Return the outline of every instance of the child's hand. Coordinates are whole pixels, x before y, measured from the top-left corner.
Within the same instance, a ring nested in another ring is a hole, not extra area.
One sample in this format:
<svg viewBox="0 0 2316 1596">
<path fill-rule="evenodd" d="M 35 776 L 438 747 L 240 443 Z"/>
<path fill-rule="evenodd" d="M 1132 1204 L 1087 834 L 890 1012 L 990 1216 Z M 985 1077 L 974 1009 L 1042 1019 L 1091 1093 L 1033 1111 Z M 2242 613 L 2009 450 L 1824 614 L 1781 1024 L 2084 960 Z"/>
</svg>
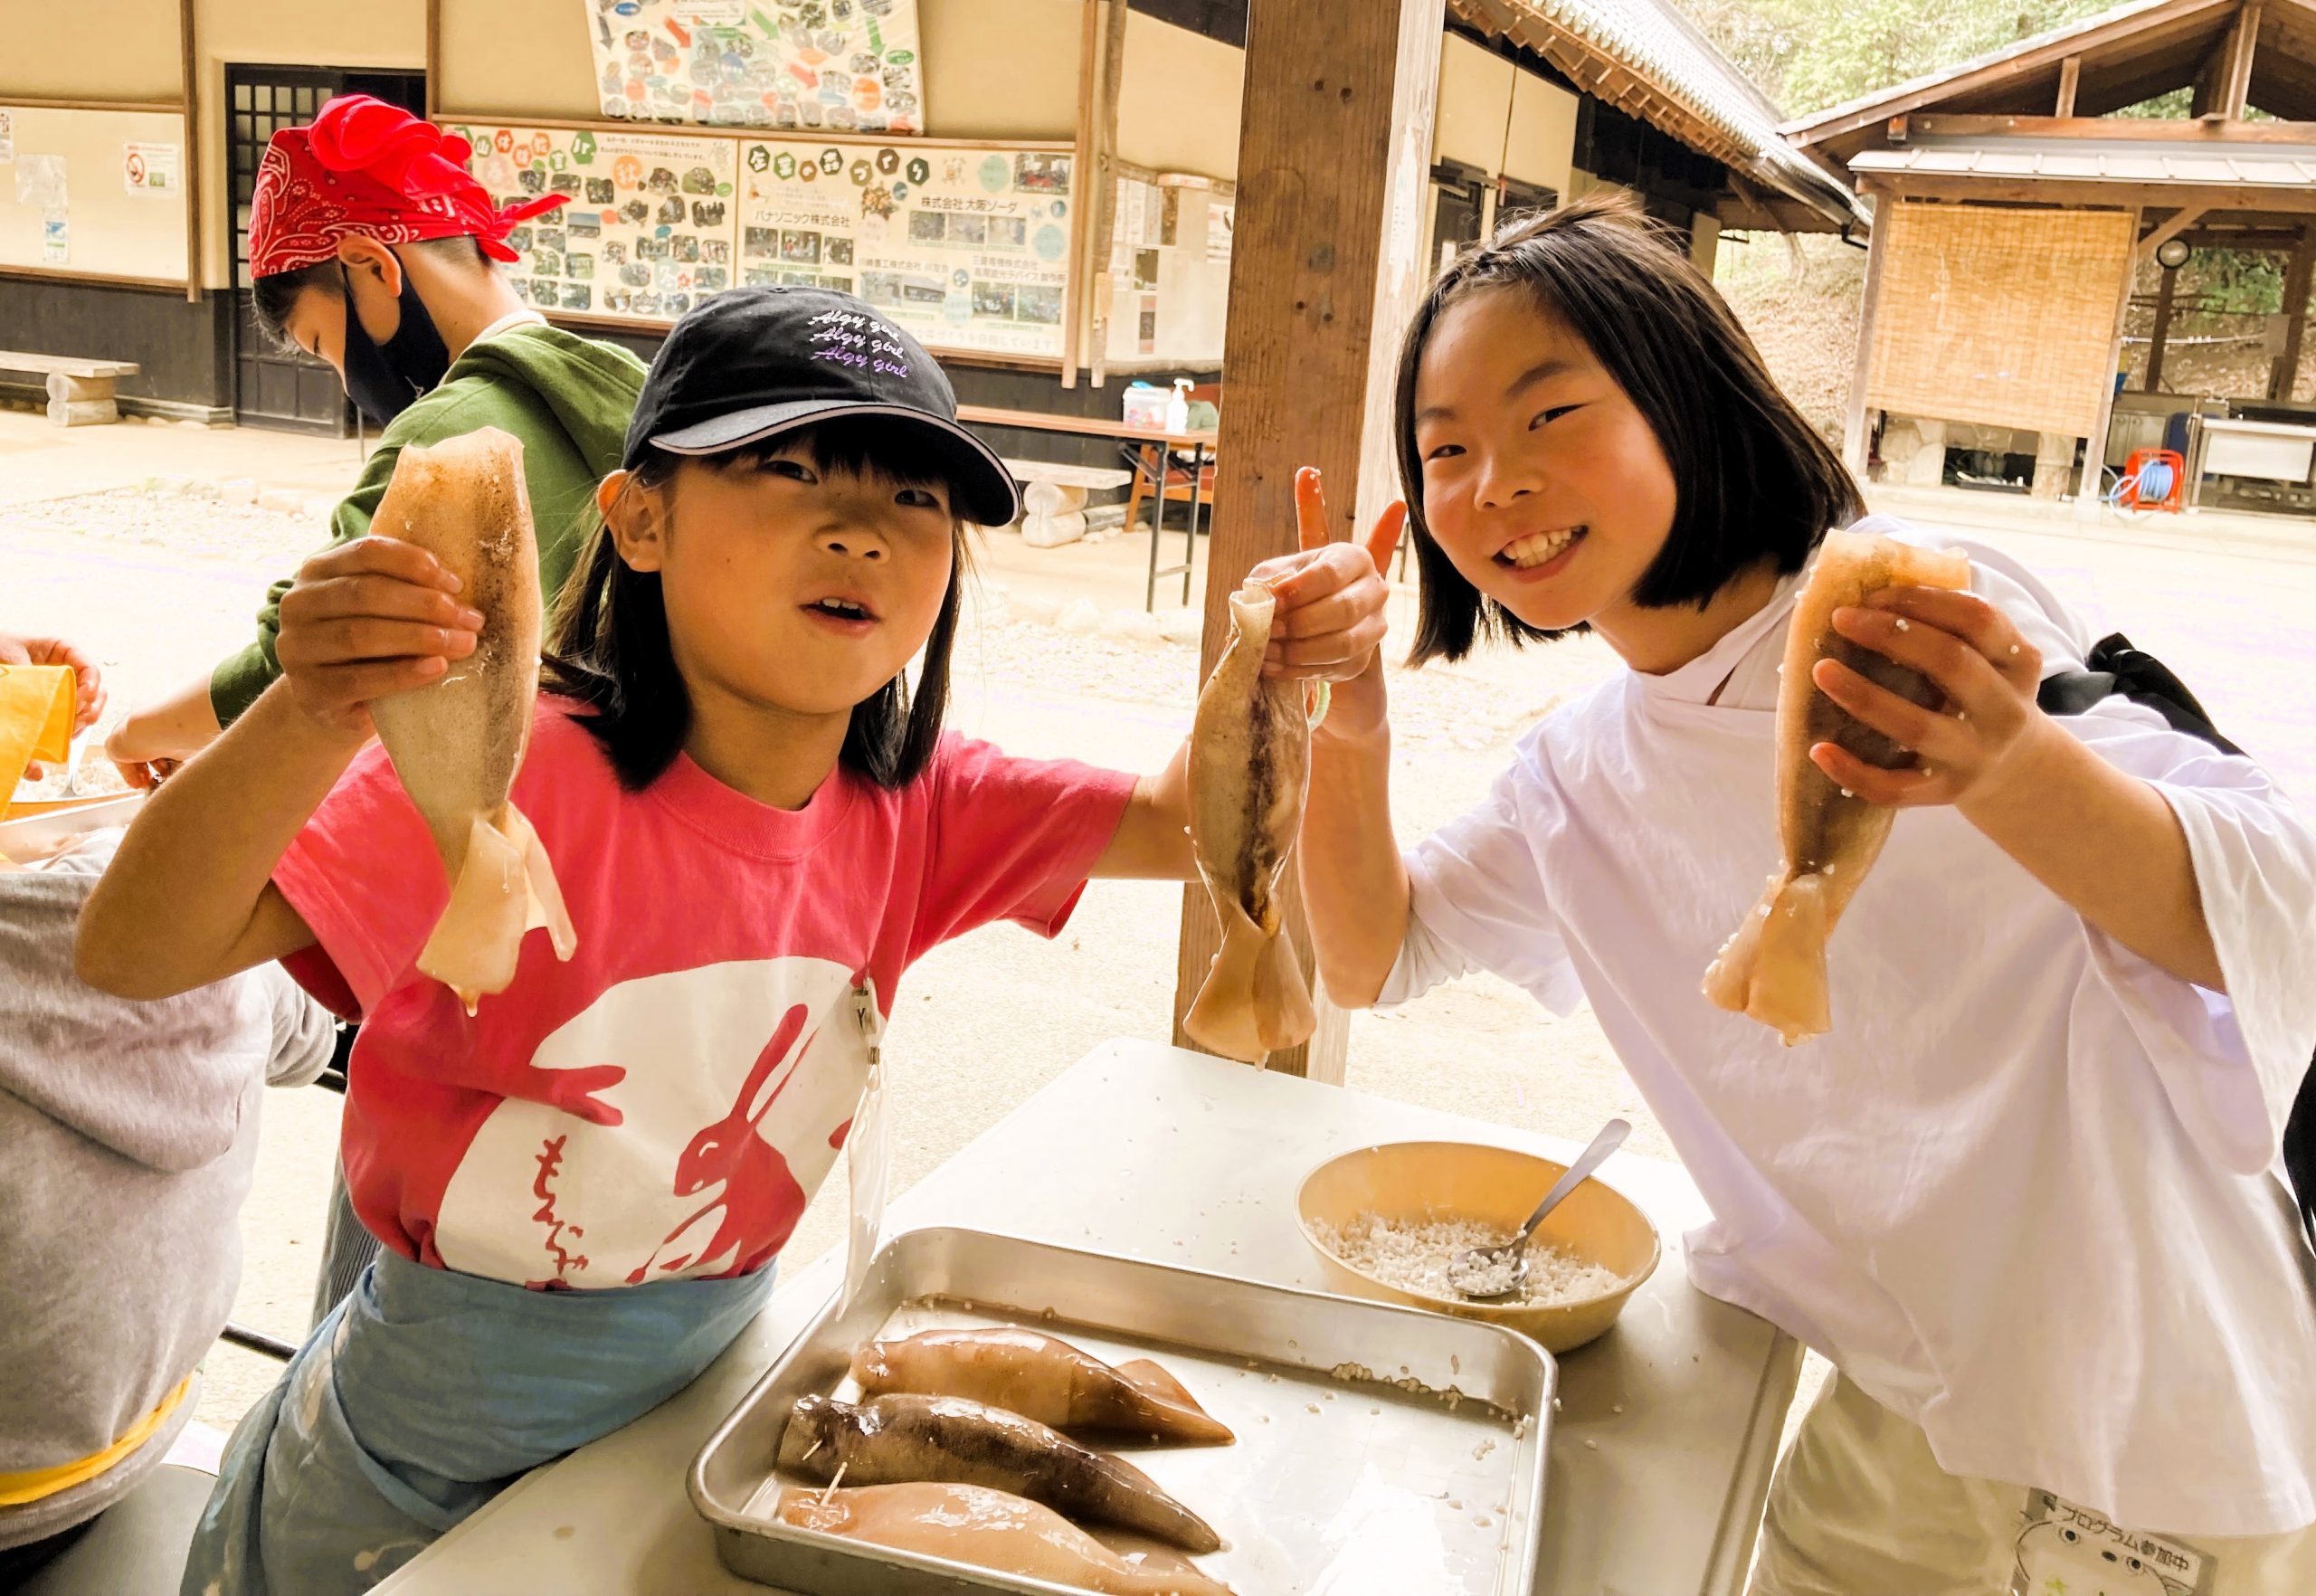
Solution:
<svg viewBox="0 0 2316 1596">
<path fill-rule="evenodd" d="M 1945 694 L 1944 707 L 1932 710 L 1912 704 L 1832 659 L 1817 663 L 1813 681 L 1854 717 L 1917 755 L 1918 768 L 1888 772 L 1868 765 L 1831 743 L 1817 743 L 1809 754 L 1827 776 L 1871 803 L 1897 807 L 1952 803 L 1965 808 L 1998 792 L 2031 765 L 2036 750 L 2055 727 L 2036 703 L 2042 656 L 2001 611 L 1972 593 L 1906 586 L 1875 594 L 1865 606 L 1837 610 L 1833 625 L 1844 637 L 1922 673 Z"/>
<path fill-rule="evenodd" d="M 1386 629 L 1385 610 L 1390 590 L 1382 575 L 1405 521 L 1405 506 L 1396 503 L 1384 510 L 1365 545 L 1334 541 L 1318 470 L 1304 467 L 1296 478 L 1299 552 L 1259 563 L 1248 576 L 1270 585 L 1278 601 L 1263 674 L 1267 678 L 1350 682 L 1371 670 Z"/>
<path fill-rule="evenodd" d="M 397 539 L 364 536 L 308 559 L 280 603 L 277 655 L 298 708 L 324 728 L 365 736 L 372 730 L 366 706 L 370 700 L 428 685 L 442 677 L 451 661 L 472 654 L 484 617 L 454 599 L 460 582 L 424 549 Z"/>
<path fill-rule="evenodd" d="M 99 667 L 73 644 L 62 639 L 26 637 L 0 633 L 0 664 L 70 666 L 75 673 L 76 702 L 71 731 L 76 736 L 96 721 L 107 699 Z M 39 762 L 28 764 L 24 773 L 25 779 L 39 780 L 45 774 L 45 766 Z"/>
</svg>

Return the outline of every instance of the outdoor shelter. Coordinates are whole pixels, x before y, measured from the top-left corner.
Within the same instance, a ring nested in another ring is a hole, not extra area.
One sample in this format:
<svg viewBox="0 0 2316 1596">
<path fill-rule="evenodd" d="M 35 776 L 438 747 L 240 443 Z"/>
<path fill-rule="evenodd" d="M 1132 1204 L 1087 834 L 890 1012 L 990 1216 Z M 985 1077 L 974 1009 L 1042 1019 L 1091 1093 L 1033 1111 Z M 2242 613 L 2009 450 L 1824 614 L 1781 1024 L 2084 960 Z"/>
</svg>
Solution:
<svg viewBox="0 0 2316 1596">
<path fill-rule="evenodd" d="M 1852 469 L 1932 485 L 1945 476 L 1951 446 L 2033 459 L 2033 492 L 2048 498 L 2076 490 L 2084 514 L 2095 505 L 2101 466 L 2121 467 L 2132 451 L 2208 432 L 2214 470 L 2242 463 L 2270 471 L 2275 506 L 2316 508 L 2308 476 L 2316 407 L 2294 394 L 2316 245 L 2316 6 L 2304 0 L 2139 0 L 2104 14 L 1786 126 L 1788 137 L 1874 201 L 1876 214 L 1845 441 Z M 2270 328 L 2266 379 L 2254 393 L 2173 394 L 2164 385 L 2179 251 L 2165 251 L 2138 393 L 2118 395 L 2135 275 L 2171 240 L 2191 248 L 2272 252 L 2286 258 L 2282 312 Z M 2185 116 L 2148 116 L 2147 100 L 2184 90 L 2191 99 Z"/>
</svg>

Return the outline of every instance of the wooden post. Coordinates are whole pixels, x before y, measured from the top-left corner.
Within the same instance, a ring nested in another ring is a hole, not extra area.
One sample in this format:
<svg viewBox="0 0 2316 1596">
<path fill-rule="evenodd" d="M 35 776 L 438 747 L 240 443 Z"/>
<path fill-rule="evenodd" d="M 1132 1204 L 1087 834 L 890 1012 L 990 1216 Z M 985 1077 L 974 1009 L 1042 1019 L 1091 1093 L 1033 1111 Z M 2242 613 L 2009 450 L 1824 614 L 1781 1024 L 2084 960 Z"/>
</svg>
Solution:
<svg viewBox="0 0 2316 1596">
<path fill-rule="evenodd" d="M 2117 385 L 2116 381 L 2138 257 L 2136 248 L 2125 250 L 2117 290 L 2113 335 L 2101 385 L 2093 428 L 2085 446 L 2085 459 L 2074 505 L 2074 518 L 2079 522 L 2093 522 L 2098 518 L 2102 472 Z M 2142 213 L 2135 206 L 2131 213 L 2130 237 L 2137 239 Z"/>
<path fill-rule="evenodd" d="M 1071 204 L 1061 380 L 1064 388 L 1074 388 L 1079 374 L 1082 344 L 1090 317 L 1090 299 L 1096 271 L 1089 254 L 1089 207 L 1098 189 L 1094 146 L 1099 92 L 1098 76 L 1102 11 L 1097 0 L 1081 0 L 1081 34 L 1077 84 L 1077 111 L 1071 163 L 1073 199 Z M 1106 272 L 1106 258 L 1100 268 Z"/>
<path fill-rule="evenodd" d="M 1096 115 L 1092 124 L 1093 171 L 1081 179 L 1081 207 L 1090 195 L 1096 206 L 1087 253 L 1087 361 L 1094 387 L 1105 385 L 1109 328 L 1115 286 L 1109 267 L 1115 234 L 1115 161 L 1128 10 L 1125 0 L 1086 0 L 1101 14 L 1100 66 Z"/>
<path fill-rule="evenodd" d="M 2074 115 L 2082 58 L 2078 55 L 2069 55 L 2062 61 L 2054 116 L 2060 118 L 2071 118 Z"/>
<path fill-rule="evenodd" d="M 1266 0 L 1248 8 L 1236 225 L 1227 320 L 1228 398 L 1222 407 L 1200 678 L 1210 670 L 1230 632 L 1227 597 L 1254 563 L 1296 547 L 1293 474 L 1306 463 L 1324 470 L 1342 532 L 1350 533 L 1389 477 L 1388 407 L 1397 337 L 1421 271 L 1422 203 L 1431 147 L 1444 17 L 1444 0 L 1374 0 L 1347 7 L 1328 0 Z M 1185 888 L 1173 1028 L 1176 1045 L 1191 1046 L 1181 1025 L 1220 940 L 1203 885 Z M 1271 1069 L 1340 1083 L 1345 1069 L 1346 1017 L 1322 1000 L 1319 1031 L 1305 1047 L 1271 1056 Z M 1283 880 L 1286 929 L 1307 974 L 1314 964 L 1293 868 Z"/>
<path fill-rule="evenodd" d="M 2160 274 L 2150 337 L 2149 356 L 2142 392 L 2152 394 L 2161 392 L 2162 366 L 2169 327 L 2173 313 L 2177 273 L 2176 270 L 2163 269 Z"/>
<path fill-rule="evenodd" d="M 184 126 L 184 146 L 181 164 L 186 214 L 187 272 L 185 287 L 187 302 L 200 302 L 206 267 L 202 256 L 201 207 L 202 204 L 199 71 L 196 45 L 196 0 L 180 0 L 181 89 Z"/>
<path fill-rule="evenodd" d="M 2311 268 L 2316 268 L 2316 242 L 2308 224 L 2302 223 L 2288 265 L 2283 288 L 2283 312 L 2287 318 L 2283 350 L 2272 364 L 2268 396 L 2272 400 L 2291 400 L 2297 376 L 2311 289 Z"/>
<path fill-rule="evenodd" d="M 2245 0 L 2223 44 L 2207 66 L 2192 107 L 2192 114 L 2199 118 L 2213 118 L 2230 121 L 2243 119 L 2247 102 L 2248 88 L 2258 33 L 2262 20 L 2263 0 Z"/>
<path fill-rule="evenodd" d="M 1887 247 L 1884 236 L 1903 202 L 1895 195 L 1884 191 L 1875 195 L 1874 225 L 1869 239 L 1866 275 L 1862 296 L 1857 343 L 1846 414 L 1843 444 L 1844 461 L 1862 487 L 1866 474 L 1869 436 L 1866 423 L 1866 388 L 1872 337 Z"/>
</svg>

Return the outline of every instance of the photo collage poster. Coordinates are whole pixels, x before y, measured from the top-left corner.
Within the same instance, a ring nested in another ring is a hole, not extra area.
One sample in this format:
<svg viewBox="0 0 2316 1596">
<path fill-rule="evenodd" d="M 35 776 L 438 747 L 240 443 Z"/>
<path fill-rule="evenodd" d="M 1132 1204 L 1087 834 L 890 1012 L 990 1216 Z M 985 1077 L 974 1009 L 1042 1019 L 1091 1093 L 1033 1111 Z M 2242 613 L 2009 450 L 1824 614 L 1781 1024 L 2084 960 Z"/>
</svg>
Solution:
<svg viewBox="0 0 2316 1596">
<path fill-rule="evenodd" d="M 852 291 L 933 348 L 1058 357 L 1068 297 L 1072 156 L 1067 151 L 1011 151 L 914 142 L 889 147 L 822 144 L 799 138 L 744 142 L 738 265 L 743 282 L 815 284 Z"/>
<path fill-rule="evenodd" d="M 568 204 L 518 226 L 508 241 L 522 258 L 508 271 L 517 295 L 537 309 L 648 323 L 670 323 L 704 298 L 734 284 L 736 142 L 726 138 L 466 125 L 451 128 L 473 146 L 470 171 L 501 205 L 553 192 L 568 195 Z"/>
<path fill-rule="evenodd" d="M 918 135 L 926 127 L 922 57 L 916 0 L 576 0 L 584 9 L 603 115 L 608 119 L 897 135 Z"/>
</svg>

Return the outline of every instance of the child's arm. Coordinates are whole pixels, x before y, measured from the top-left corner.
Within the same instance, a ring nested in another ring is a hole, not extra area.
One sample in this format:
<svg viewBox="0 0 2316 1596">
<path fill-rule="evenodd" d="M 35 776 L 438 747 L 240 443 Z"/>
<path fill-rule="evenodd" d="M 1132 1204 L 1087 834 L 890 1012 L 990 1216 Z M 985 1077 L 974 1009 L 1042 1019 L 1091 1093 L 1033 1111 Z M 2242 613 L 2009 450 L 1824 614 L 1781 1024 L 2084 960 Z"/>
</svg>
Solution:
<svg viewBox="0 0 2316 1596">
<path fill-rule="evenodd" d="M 1380 651 L 1361 677 L 1336 686 L 1329 717 L 1313 735 L 1311 779 L 1297 859 L 1312 941 L 1322 981 L 1331 1000 L 1346 1008 L 1371 1007 L 1383 989 L 1407 937 L 1411 887 L 1391 821 L 1389 794 L 1390 735 Z"/>
<path fill-rule="evenodd" d="M 1834 624 L 1846 637 L 1923 673 L 1943 691 L 1949 703 L 1940 711 L 1917 708 L 1831 660 L 1817 666 L 1816 684 L 1853 716 L 1918 754 L 1922 768 L 1887 772 L 1866 765 L 1830 743 L 1817 745 L 1811 757 L 1829 777 L 1874 803 L 1902 808 L 1949 803 L 2036 878 L 2112 939 L 2179 979 L 2220 993 L 2226 989 L 2184 831 L 2170 806 L 2152 784 L 2115 768 L 2041 711 L 2036 701 L 2041 655 L 2001 611 L 1977 594 L 1909 588 L 1879 594 L 1864 608 L 1837 612 Z"/>
<path fill-rule="evenodd" d="M 365 537 L 312 558 L 282 603 L 279 654 L 285 675 L 221 738 L 172 777 L 148 800 L 83 913 L 76 945 L 78 972 L 89 984 L 127 998 L 157 998 L 186 991 L 311 945 L 312 934 L 270 881 L 276 864 L 372 733 L 367 701 L 432 682 L 472 649 L 480 617 L 453 599 L 457 582 L 425 551 L 397 540 Z"/>
<path fill-rule="evenodd" d="M 1302 511 L 1302 550 L 1257 565 L 1247 579 L 1269 583 L 1279 603 L 1264 674 L 1274 679 L 1347 681 L 1372 669 L 1380 694 L 1379 647 L 1384 632 L 1389 588 L 1381 576 L 1403 520 L 1404 509 L 1395 506 L 1381 519 L 1369 546 L 1330 542 L 1315 470 L 1298 473 L 1298 509 Z M 1183 742 L 1163 772 L 1139 782 L 1112 841 L 1090 873 L 1096 878 L 1195 879 L 1196 867 L 1189 836 L 1188 741 Z"/>
<path fill-rule="evenodd" d="M 174 773 L 183 762 L 217 738 L 222 730 L 214 704 L 210 679 L 204 676 L 166 698 L 133 711 L 118 724 L 106 739 L 105 753 L 132 786 L 147 789 Z"/>
</svg>

